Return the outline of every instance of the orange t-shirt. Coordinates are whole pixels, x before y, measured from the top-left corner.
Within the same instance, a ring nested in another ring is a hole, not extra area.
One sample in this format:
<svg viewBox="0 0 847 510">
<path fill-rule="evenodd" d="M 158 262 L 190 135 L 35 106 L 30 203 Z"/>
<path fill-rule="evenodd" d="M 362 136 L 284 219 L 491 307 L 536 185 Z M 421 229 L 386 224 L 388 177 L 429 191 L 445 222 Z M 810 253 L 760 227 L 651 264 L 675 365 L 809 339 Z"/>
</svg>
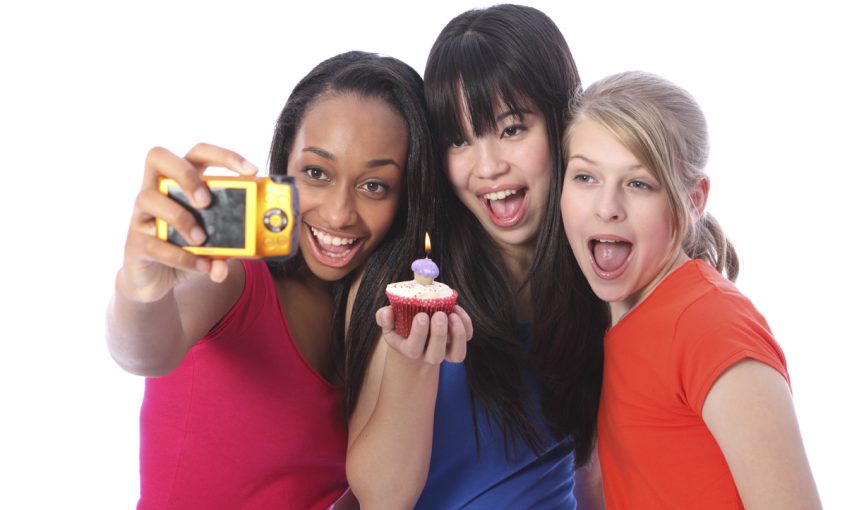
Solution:
<svg viewBox="0 0 847 510">
<path fill-rule="evenodd" d="M 693 259 L 668 275 L 645 300 L 608 332 L 605 341 L 604 375 L 598 421 L 598 446 L 607 508 L 638 509 L 712 509 L 743 508 L 728 466 L 720 449 L 701 417 L 703 404 L 710 389 L 720 375 L 737 362 L 749 357 L 774 368 L 788 380 L 784 355 L 774 339 L 765 320 L 732 283 L 703 261 Z"/>
</svg>

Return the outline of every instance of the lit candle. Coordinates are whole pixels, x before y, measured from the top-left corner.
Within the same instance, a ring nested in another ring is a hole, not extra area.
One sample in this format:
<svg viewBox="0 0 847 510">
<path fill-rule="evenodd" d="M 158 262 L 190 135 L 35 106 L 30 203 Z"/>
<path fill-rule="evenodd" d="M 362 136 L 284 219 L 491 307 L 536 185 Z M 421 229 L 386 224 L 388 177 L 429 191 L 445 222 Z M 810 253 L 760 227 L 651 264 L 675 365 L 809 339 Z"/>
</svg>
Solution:
<svg viewBox="0 0 847 510">
<path fill-rule="evenodd" d="M 424 285 L 431 285 L 433 281 L 439 274 L 439 268 L 433 261 L 429 259 L 429 254 L 431 250 L 431 245 L 429 236 L 427 231 L 425 234 L 425 245 L 426 259 L 418 259 L 413 262 L 411 267 L 415 275 L 414 279 L 417 282 Z"/>
</svg>

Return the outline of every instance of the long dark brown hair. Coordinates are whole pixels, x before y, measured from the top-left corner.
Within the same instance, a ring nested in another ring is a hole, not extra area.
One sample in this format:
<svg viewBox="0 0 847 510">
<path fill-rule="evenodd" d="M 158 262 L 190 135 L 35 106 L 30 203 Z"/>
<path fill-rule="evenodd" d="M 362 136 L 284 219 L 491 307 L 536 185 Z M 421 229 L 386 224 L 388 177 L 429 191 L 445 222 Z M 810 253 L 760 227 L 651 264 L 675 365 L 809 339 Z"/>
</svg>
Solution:
<svg viewBox="0 0 847 510">
<path fill-rule="evenodd" d="M 355 51 L 338 55 L 322 62 L 296 85 L 278 119 L 272 143 L 270 158 L 270 175 L 286 175 L 292 143 L 305 114 L 316 99 L 327 94 L 353 93 L 365 98 L 376 98 L 384 101 L 403 117 L 408 131 L 408 147 L 404 173 L 402 197 L 392 224 L 384 239 L 374 250 L 362 271 L 362 279 L 353 307 L 345 342 L 344 317 L 350 285 L 356 275 L 351 273 L 333 286 L 335 306 L 333 320 L 333 356 L 337 372 L 344 385 L 344 410 L 347 417 L 353 412 L 363 381 L 366 368 L 380 331 L 375 320 L 376 309 L 387 304 L 384 290 L 387 283 L 411 278 L 410 262 L 424 254 L 423 235 L 428 229 L 435 237 L 433 213 L 437 208 L 438 197 L 434 193 L 434 152 L 426 114 L 422 79 L 415 70 L 400 60 L 376 54 Z M 306 264 L 299 254 L 283 263 L 270 264 L 274 274 L 283 277 L 294 274 Z M 434 251 L 442 243 L 434 242 Z"/>
<path fill-rule="evenodd" d="M 539 10 L 527 6 L 499 5 L 485 9 L 468 11 L 451 20 L 438 37 L 429 54 L 424 75 L 427 104 L 437 150 L 444 155 L 451 142 L 471 135 L 463 132 L 460 106 L 465 100 L 475 137 L 496 131 L 496 106 L 502 103 L 511 111 L 525 111 L 528 102 L 545 117 L 550 156 L 550 187 L 529 273 L 521 286 L 529 285 L 533 309 L 529 348 L 516 337 L 516 294 L 497 246 L 470 211 L 461 204 L 449 187 L 445 173 L 440 175 L 438 194 L 445 194 L 444 209 L 451 219 L 445 224 L 449 256 L 442 263 L 444 281 L 459 289 L 461 303 L 474 321 L 474 333 L 465 362 L 472 398 L 487 415 L 498 421 L 504 431 L 506 448 L 522 439 L 538 453 L 543 444 L 529 384 L 521 374 L 532 373 L 540 385 L 541 405 L 546 424 L 557 437 L 571 437 L 578 465 L 585 463 L 593 447 L 602 373 L 602 339 L 609 320 L 606 306 L 595 297 L 578 267 L 564 235 L 559 205 L 564 169 L 561 139 L 570 116 L 570 99 L 581 90 L 578 72 L 564 37 L 553 21 Z"/>
</svg>

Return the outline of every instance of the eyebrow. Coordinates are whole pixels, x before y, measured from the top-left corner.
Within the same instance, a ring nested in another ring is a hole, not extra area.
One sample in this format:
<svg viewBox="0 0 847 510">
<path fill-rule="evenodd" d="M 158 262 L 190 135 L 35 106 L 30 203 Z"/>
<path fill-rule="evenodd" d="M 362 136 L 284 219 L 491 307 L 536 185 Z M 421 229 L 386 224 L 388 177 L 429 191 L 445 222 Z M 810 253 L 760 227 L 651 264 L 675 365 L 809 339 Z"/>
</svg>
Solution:
<svg viewBox="0 0 847 510">
<path fill-rule="evenodd" d="M 392 165 L 399 169 L 402 167 L 397 162 L 390 158 L 385 158 L 383 159 L 376 159 L 368 161 L 365 166 L 368 168 L 375 168 Z M 328 151 L 318 147 L 310 146 L 304 148 L 302 152 L 311 152 L 325 159 L 332 161 L 336 161 L 335 155 Z"/>
<path fill-rule="evenodd" d="M 509 110 L 504 112 L 500 114 L 496 117 L 496 122 L 500 123 L 499 122 L 506 118 L 514 116 L 521 118 L 525 115 L 533 114 L 533 112 L 529 110 L 523 109 L 518 109 L 516 110 Z"/>
<path fill-rule="evenodd" d="M 580 159 L 588 163 L 588 164 L 597 166 L 599 164 L 587 157 L 580 154 L 575 154 L 575 155 L 568 157 L 568 161 L 575 159 Z M 626 170 L 633 171 L 643 169 L 645 168 L 642 164 L 638 164 L 630 166 Z"/>
<path fill-rule="evenodd" d="M 592 165 L 597 165 L 597 163 L 589 158 L 579 154 L 578 154 L 573 155 L 568 157 L 568 161 L 575 159 L 580 159 Z"/>
</svg>

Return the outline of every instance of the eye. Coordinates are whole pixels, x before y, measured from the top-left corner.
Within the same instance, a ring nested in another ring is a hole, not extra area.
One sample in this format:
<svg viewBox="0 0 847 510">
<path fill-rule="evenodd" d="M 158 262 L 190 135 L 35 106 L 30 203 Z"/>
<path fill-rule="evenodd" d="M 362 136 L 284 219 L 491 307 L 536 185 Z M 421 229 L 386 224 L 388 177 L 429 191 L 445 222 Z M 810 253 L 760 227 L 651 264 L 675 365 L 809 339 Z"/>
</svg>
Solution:
<svg viewBox="0 0 847 510">
<path fill-rule="evenodd" d="M 324 170 L 316 167 L 306 167 L 301 171 L 308 178 L 312 180 L 326 181 L 330 180 L 327 174 Z"/>
<path fill-rule="evenodd" d="M 645 181 L 641 180 L 633 180 L 628 183 L 628 186 L 640 190 L 651 191 L 655 189 L 655 187 L 649 183 Z"/>
<path fill-rule="evenodd" d="M 465 139 L 461 137 L 458 137 L 450 141 L 449 146 L 451 148 L 459 148 L 464 146 L 468 144 L 467 143 Z"/>
<path fill-rule="evenodd" d="M 581 173 L 576 173 L 578 174 L 574 175 L 573 180 L 580 183 L 589 183 L 594 182 L 594 178 L 591 176 L 587 174 Z"/>
<path fill-rule="evenodd" d="M 525 125 L 519 123 L 513 124 L 508 126 L 503 130 L 502 135 L 503 138 L 508 138 L 516 136 L 523 132 L 527 129 Z"/>
<path fill-rule="evenodd" d="M 366 181 L 359 186 L 359 189 L 363 191 L 367 194 L 375 198 L 381 198 L 388 194 L 390 187 L 386 184 L 379 181 Z"/>
</svg>

